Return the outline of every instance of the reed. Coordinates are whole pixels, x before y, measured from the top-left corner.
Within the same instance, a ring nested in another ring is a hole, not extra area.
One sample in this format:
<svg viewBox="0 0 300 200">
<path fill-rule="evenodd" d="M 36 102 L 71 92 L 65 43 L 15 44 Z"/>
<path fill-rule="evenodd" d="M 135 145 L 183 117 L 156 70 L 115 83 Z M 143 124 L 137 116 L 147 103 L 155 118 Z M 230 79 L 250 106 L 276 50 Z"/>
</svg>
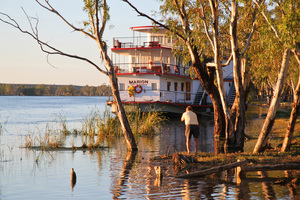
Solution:
<svg viewBox="0 0 300 200">
<path fill-rule="evenodd" d="M 167 119 L 162 113 L 157 111 L 149 112 L 143 112 L 139 109 L 136 108 L 127 113 L 128 119 L 134 135 L 138 136 L 143 135 L 153 135 L 158 134 L 163 124 Z"/>
<path fill-rule="evenodd" d="M 72 133 L 81 136 L 82 140 L 82 147 L 88 148 L 90 149 L 99 147 L 105 143 L 112 143 L 116 140 L 114 139 L 123 136 L 122 129 L 117 117 L 106 107 L 103 113 L 97 109 L 92 110 L 89 115 L 83 118 L 81 130 L 74 129 L 71 133 L 69 130 L 66 122 L 66 118 L 61 115 L 58 115 L 58 123 L 54 123 L 52 122 L 47 124 L 45 129 L 43 130 L 36 129 L 36 131 L 29 131 L 25 143 L 25 147 L 35 147 L 39 146 L 43 149 L 48 148 L 56 148 L 63 147 L 66 141 L 66 137 Z M 138 108 L 127 112 L 128 119 L 134 135 L 136 136 L 147 135 L 153 135 L 159 133 L 160 130 L 163 123 L 167 118 L 158 112 L 141 112 Z M 71 148 L 74 148 L 74 140 Z"/>
<path fill-rule="evenodd" d="M 65 118 L 60 115 L 59 118 L 58 123 L 51 122 L 46 124 L 46 126 L 44 130 L 39 129 L 38 127 L 33 131 L 29 131 L 27 136 L 26 137 L 24 146 L 28 148 L 38 146 L 42 148 L 40 149 L 51 148 L 57 148 L 62 147 L 65 143 L 66 135 L 70 134 L 70 132 L 67 128 L 67 126 Z"/>
</svg>

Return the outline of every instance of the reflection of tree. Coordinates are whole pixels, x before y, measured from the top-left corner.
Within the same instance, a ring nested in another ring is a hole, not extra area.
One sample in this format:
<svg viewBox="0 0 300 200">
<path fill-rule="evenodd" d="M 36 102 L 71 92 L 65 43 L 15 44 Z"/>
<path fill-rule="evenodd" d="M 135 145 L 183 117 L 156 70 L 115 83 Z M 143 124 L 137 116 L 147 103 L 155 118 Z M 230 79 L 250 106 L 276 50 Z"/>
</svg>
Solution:
<svg viewBox="0 0 300 200">
<path fill-rule="evenodd" d="M 124 162 L 124 164 L 122 168 L 122 170 L 115 186 L 115 188 L 113 191 L 113 198 L 116 199 L 120 196 L 122 191 L 123 191 L 125 186 L 125 182 L 129 175 L 130 171 L 131 170 L 137 154 L 137 151 L 128 151 L 127 156 Z"/>
<path fill-rule="evenodd" d="M 182 193 L 182 199 L 187 200 L 194 199 L 193 195 L 193 191 L 190 190 L 194 188 L 192 187 L 197 187 L 197 183 L 196 181 L 192 181 L 187 179 L 184 181 L 184 185 L 183 185 L 181 193 Z M 200 197 L 199 195 L 197 199 L 200 199 Z"/>
<path fill-rule="evenodd" d="M 246 176 L 246 174 L 242 172 L 240 167 L 236 168 L 236 179 L 238 187 L 237 188 L 236 193 L 237 199 L 242 199 L 247 200 L 251 198 L 250 194 L 250 190 L 248 182 L 245 180 Z"/>
<path fill-rule="evenodd" d="M 273 188 L 271 183 L 266 181 L 263 181 L 262 183 L 262 187 L 264 195 L 265 195 L 265 199 L 273 199 L 277 198 L 275 196 L 275 192 Z M 268 177 L 268 173 L 264 171 L 259 171 L 256 173 L 262 177 L 260 178 L 266 178 Z"/>
<path fill-rule="evenodd" d="M 288 183 L 287 186 L 289 190 L 290 194 L 290 197 L 295 197 L 293 198 L 297 199 L 296 194 L 297 196 L 296 188 L 297 186 L 291 182 L 292 183 Z M 292 171 L 286 170 L 284 172 L 286 178 L 292 178 L 293 176 L 291 172 Z"/>
</svg>

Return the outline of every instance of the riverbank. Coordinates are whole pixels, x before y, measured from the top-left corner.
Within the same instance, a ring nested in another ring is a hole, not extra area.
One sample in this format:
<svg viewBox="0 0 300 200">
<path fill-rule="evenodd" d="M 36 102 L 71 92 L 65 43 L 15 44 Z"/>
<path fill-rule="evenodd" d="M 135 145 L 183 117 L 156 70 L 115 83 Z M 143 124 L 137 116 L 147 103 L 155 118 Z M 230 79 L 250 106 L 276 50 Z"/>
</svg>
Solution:
<svg viewBox="0 0 300 200">
<path fill-rule="evenodd" d="M 201 152 L 188 154 L 186 151 L 162 155 L 152 158 L 153 165 L 159 165 L 163 168 L 169 168 L 166 166 L 174 166 L 174 174 L 171 176 L 179 177 L 184 176 L 187 174 L 197 171 L 205 170 L 221 166 L 229 165 L 238 161 L 246 160 L 248 162 L 245 166 L 259 169 L 259 167 L 264 166 L 267 168 L 278 167 L 274 169 L 286 170 L 293 169 L 300 169 L 300 129 L 299 125 L 300 119 L 298 119 L 295 129 L 290 151 L 288 152 L 280 152 L 281 147 L 287 127 L 289 116 L 288 106 L 285 104 L 281 111 L 279 111 L 273 128 L 270 137 L 270 145 L 268 150 L 267 148 L 264 152 L 257 154 L 252 154 L 253 148 L 255 146 L 259 133 L 261 127 L 266 115 L 267 107 L 256 102 L 256 104 L 249 104 L 250 109 L 247 112 L 247 116 L 252 119 L 247 121 L 245 132 L 248 136 L 245 142 L 245 152 L 221 154 L 207 153 Z M 298 170 L 297 172 L 298 176 L 300 175 Z"/>
</svg>

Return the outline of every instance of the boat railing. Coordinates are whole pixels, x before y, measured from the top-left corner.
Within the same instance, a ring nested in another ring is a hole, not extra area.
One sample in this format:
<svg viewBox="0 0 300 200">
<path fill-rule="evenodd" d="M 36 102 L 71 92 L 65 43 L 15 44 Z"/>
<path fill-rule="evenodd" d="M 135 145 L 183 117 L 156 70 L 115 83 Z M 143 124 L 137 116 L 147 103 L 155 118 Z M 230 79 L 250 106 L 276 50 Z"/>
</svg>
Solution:
<svg viewBox="0 0 300 200">
<path fill-rule="evenodd" d="M 137 37 L 121 37 L 113 38 L 113 47 L 116 48 L 135 48 L 160 47 L 166 47 L 171 48 L 172 46 L 172 42 L 165 37 L 167 36 L 156 36 L 150 37 L 144 36 L 141 36 Z"/>
<path fill-rule="evenodd" d="M 190 68 L 177 65 L 170 64 L 158 62 L 149 63 L 116 63 L 114 64 L 115 68 L 115 72 L 120 74 L 125 73 L 150 73 L 165 74 L 178 75 L 190 77 L 189 69 Z"/>
</svg>

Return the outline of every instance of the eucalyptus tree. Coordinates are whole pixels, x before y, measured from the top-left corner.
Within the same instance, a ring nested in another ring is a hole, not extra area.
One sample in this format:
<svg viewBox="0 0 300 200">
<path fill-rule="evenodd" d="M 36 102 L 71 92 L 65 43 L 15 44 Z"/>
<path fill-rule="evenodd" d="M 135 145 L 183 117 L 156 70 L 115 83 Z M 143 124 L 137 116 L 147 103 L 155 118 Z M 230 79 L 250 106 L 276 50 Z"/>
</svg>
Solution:
<svg viewBox="0 0 300 200">
<path fill-rule="evenodd" d="M 276 85 L 274 88 L 274 92 L 267 115 L 262 128 L 257 142 L 253 151 L 253 153 L 257 153 L 263 151 L 267 145 L 268 141 L 269 134 L 272 128 L 275 121 L 276 112 L 277 112 L 279 104 L 279 100 L 285 80 L 290 62 L 290 53 L 292 50 L 296 56 L 297 54 L 296 44 L 299 40 L 299 1 L 288 0 L 286 1 L 279 1 L 265 2 L 261 4 L 255 0 L 253 1 L 259 9 L 268 26 L 269 29 L 272 30 L 274 36 L 281 47 L 280 49 L 283 53 L 280 70 L 277 80 Z M 291 114 L 290 124 L 292 125 L 292 116 Z M 292 134 L 287 131 L 287 135 Z M 297 102 L 293 104 L 296 106 Z"/>
<path fill-rule="evenodd" d="M 298 82 L 295 88 L 293 88 L 293 97 L 294 97 L 292 110 L 290 116 L 289 122 L 281 150 L 282 152 L 287 151 L 290 149 L 291 142 L 297 118 L 299 114 L 300 108 L 300 1 L 288 0 L 282 2 L 278 2 L 279 7 L 282 18 L 283 23 L 281 24 L 283 30 L 288 33 L 286 39 L 288 44 L 290 44 L 295 60 L 294 65 L 298 66 L 298 77 L 295 79 L 298 79 Z"/>
<path fill-rule="evenodd" d="M 244 58 L 245 53 L 255 29 L 255 24 L 257 9 L 248 1 L 226 1 L 210 0 L 206 1 L 198 0 L 162 0 L 161 10 L 162 20 L 156 20 L 149 16 L 141 12 L 127 0 L 124 0 L 142 16 L 146 17 L 151 20 L 157 25 L 161 26 L 168 30 L 171 35 L 177 39 L 175 45 L 174 50 L 178 55 L 180 51 L 187 61 L 191 61 L 191 65 L 204 88 L 211 98 L 213 103 L 215 127 L 214 132 L 214 136 L 225 135 L 226 139 L 228 145 L 239 150 L 243 150 L 244 142 L 245 112 L 245 105 L 249 81 L 248 70 L 245 65 Z M 231 112 L 224 87 L 223 66 L 226 66 L 233 59 L 233 72 L 235 88 L 237 89 L 237 95 Z M 207 56 L 212 58 L 213 62 L 208 64 L 206 60 Z M 224 63 L 222 62 L 225 57 L 229 59 Z M 238 10 L 242 10 L 240 16 Z"/>
<path fill-rule="evenodd" d="M 50 55 L 58 55 L 65 56 L 71 58 L 80 60 L 88 63 L 95 68 L 100 72 L 105 75 L 109 77 L 113 97 L 116 104 L 117 109 L 117 115 L 121 125 L 127 144 L 129 150 L 137 150 L 137 146 L 131 129 L 123 106 L 120 98 L 117 80 L 113 64 L 107 52 L 107 43 L 103 40 L 103 36 L 106 26 L 106 24 L 109 19 L 109 8 L 106 0 L 84 0 L 84 6 L 83 11 L 86 12 L 88 20 L 83 22 L 82 27 L 76 27 L 57 10 L 50 4 L 50 0 L 46 0 L 42 1 L 36 0 L 37 3 L 43 8 L 53 14 L 59 17 L 64 23 L 70 27 L 73 31 L 82 33 L 85 36 L 94 40 L 98 47 L 99 51 L 99 60 L 104 61 L 104 65 L 99 66 L 94 62 L 87 58 L 68 53 L 56 48 L 48 43 L 40 39 L 37 25 L 39 20 L 36 18 L 31 18 L 25 13 L 31 27 L 31 31 L 23 30 L 15 20 L 11 18 L 8 14 L 0 13 L 2 17 L 0 19 L 3 22 L 17 29 L 23 33 L 30 35 L 33 39 L 37 41 L 42 51 Z M 31 20 L 35 20 L 34 22 Z M 35 25 L 32 23 L 36 23 Z"/>
<path fill-rule="evenodd" d="M 151 20 L 154 24 L 165 28 L 168 32 L 176 41 L 174 48 L 175 54 L 179 54 L 186 63 L 191 62 L 191 66 L 199 79 L 202 85 L 212 100 L 214 113 L 214 137 L 218 138 L 225 135 L 225 118 L 220 94 L 218 90 L 218 87 L 215 83 L 215 75 L 216 67 L 208 67 L 206 64 L 210 55 L 209 54 L 211 50 L 211 46 L 207 45 L 209 43 L 213 41 L 207 39 L 204 28 L 201 28 L 201 18 L 205 17 L 204 15 L 204 6 L 197 1 L 191 1 L 185 0 L 181 1 L 175 0 L 163 0 L 162 3 L 160 13 L 163 17 L 161 20 L 157 20 L 142 12 L 127 0 L 122 0 L 133 8 L 138 14 Z"/>
</svg>

